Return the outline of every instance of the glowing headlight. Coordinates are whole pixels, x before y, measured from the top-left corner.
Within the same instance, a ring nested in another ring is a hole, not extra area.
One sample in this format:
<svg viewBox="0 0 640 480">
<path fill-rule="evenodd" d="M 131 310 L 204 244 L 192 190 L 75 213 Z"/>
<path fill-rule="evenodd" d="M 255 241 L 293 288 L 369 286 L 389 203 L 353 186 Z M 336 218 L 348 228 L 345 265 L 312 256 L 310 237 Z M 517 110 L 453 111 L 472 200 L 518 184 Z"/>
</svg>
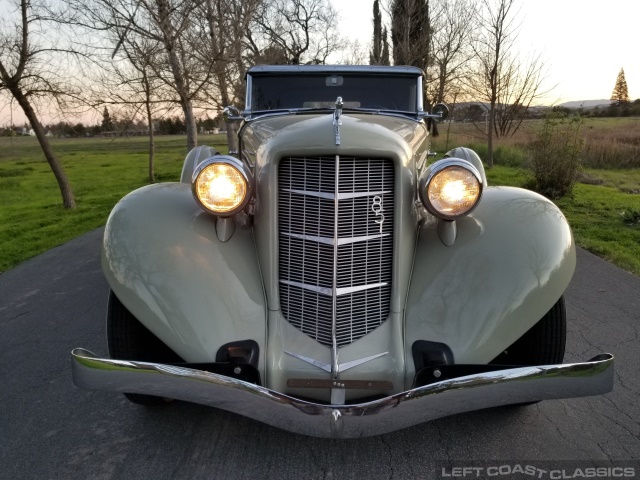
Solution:
<svg viewBox="0 0 640 480">
<path fill-rule="evenodd" d="M 239 212 L 246 204 L 250 198 L 250 173 L 243 163 L 234 157 L 222 156 L 216 156 L 202 162 L 194 172 L 192 182 L 192 191 L 197 202 L 206 210 L 221 216 L 230 216 Z"/>
<path fill-rule="evenodd" d="M 471 212 L 479 202 L 482 191 L 482 183 L 479 173 L 475 167 L 468 162 L 459 159 L 447 158 L 435 163 L 430 166 L 421 179 L 419 188 L 421 200 L 429 212 L 438 217 L 447 220 L 454 220 Z"/>
</svg>

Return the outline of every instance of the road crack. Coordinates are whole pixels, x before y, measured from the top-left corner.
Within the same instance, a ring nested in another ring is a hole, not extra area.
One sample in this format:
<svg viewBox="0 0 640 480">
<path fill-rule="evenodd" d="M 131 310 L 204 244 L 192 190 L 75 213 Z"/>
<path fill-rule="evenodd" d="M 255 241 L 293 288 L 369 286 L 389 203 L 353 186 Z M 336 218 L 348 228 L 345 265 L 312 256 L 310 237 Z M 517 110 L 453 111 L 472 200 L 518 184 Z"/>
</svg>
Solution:
<svg viewBox="0 0 640 480">
<path fill-rule="evenodd" d="M 387 448 L 388 454 L 388 466 L 390 471 L 389 480 L 391 480 L 394 478 L 395 472 L 393 464 L 393 455 L 391 447 L 387 442 L 385 438 L 385 435 L 381 435 L 381 440 L 383 445 Z"/>
</svg>

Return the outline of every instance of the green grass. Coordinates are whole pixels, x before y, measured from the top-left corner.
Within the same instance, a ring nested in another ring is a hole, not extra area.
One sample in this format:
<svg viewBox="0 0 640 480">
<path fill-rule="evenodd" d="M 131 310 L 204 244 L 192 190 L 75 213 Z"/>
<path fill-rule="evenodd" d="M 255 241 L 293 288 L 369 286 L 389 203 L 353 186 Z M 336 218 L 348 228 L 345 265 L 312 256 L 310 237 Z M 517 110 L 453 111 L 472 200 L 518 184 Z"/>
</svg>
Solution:
<svg viewBox="0 0 640 480">
<path fill-rule="evenodd" d="M 618 266 L 640 276 L 640 223 L 629 220 L 638 219 L 632 212 L 640 212 L 640 195 L 636 194 L 625 193 L 614 187 L 599 185 L 587 185 L 579 183 L 575 185 L 572 197 L 560 199 L 557 203 L 564 213 L 572 227 L 577 244 L 582 247 L 610 261 Z M 634 172 L 637 176 L 640 172 Z"/>
<path fill-rule="evenodd" d="M 113 206 L 127 193 L 148 183 L 148 140 L 144 138 L 118 138 L 52 139 L 53 147 L 60 159 L 71 183 L 79 207 L 72 211 L 63 209 L 57 183 L 34 138 L 28 137 L 12 138 L 0 138 L 0 272 L 9 269 L 23 261 L 104 224 Z M 186 151 L 185 136 L 158 137 L 156 144 L 156 181 L 178 181 Z M 226 139 L 222 135 L 200 136 L 199 142 L 226 152 Z"/>
<path fill-rule="evenodd" d="M 601 185 L 611 187 L 625 193 L 640 194 L 640 169 L 584 169 L 581 176 L 583 180 L 583 183 Z"/>
</svg>

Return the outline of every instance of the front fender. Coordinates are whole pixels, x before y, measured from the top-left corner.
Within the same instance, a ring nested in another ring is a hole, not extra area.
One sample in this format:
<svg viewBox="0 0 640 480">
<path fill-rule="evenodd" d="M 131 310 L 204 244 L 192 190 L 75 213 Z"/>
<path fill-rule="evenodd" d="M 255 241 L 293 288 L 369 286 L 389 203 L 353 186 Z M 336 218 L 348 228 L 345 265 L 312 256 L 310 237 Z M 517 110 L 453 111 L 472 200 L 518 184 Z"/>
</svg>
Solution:
<svg viewBox="0 0 640 480">
<path fill-rule="evenodd" d="M 457 221 L 457 238 L 450 248 L 439 240 L 436 222 L 426 223 L 419 232 L 413 272 L 406 308 L 405 351 L 410 354 L 411 346 L 417 339 L 444 343 L 451 348 L 456 363 L 488 363 L 540 320 L 559 298 L 567 287 L 575 269 L 575 248 L 571 231 L 562 213 L 553 203 L 533 192 L 512 187 L 492 187 L 485 190 L 481 202 L 473 214 Z M 407 371 L 407 379 L 413 378 L 413 371 Z M 407 366 L 413 366 L 413 361 L 407 361 Z"/>
<path fill-rule="evenodd" d="M 177 182 L 147 186 L 132 192 L 120 201 L 113 210 L 106 225 L 102 254 L 102 266 L 109 285 L 119 299 L 136 318 L 187 362 L 214 362 L 218 348 L 229 342 L 252 339 L 260 346 L 260 366 L 264 365 L 266 321 L 266 304 L 252 231 L 248 229 L 237 228 L 229 241 L 221 243 L 216 234 L 214 217 L 204 212 L 196 205 L 188 185 Z"/>
</svg>

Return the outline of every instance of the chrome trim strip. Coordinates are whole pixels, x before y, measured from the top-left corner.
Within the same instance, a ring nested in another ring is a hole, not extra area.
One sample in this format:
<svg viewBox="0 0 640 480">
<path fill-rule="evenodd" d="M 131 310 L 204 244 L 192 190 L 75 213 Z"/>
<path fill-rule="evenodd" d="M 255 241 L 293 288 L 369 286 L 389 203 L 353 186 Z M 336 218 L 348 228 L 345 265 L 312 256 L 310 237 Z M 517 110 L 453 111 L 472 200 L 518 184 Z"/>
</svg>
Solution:
<svg viewBox="0 0 640 480">
<path fill-rule="evenodd" d="M 283 189 L 281 190 L 297 194 L 315 197 L 323 198 L 331 200 L 335 200 L 335 193 L 320 192 L 308 191 L 304 190 L 290 189 Z"/>
<path fill-rule="evenodd" d="M 99 358 L 93 353 L 83 349 L 75 349 L 72 353 L 72 371 L 74 384 L 83 389 L 147 394 L 189 401 L 228 410 L 288 431 L 319 437 L 331 437 L 335 435 L 351 438 L 383 434 L 446 416 L 474 410 L 516 403 L 604 394 L 612 391 L 614 375 L 614 357 L 609 354 L 601 354 L 586 362 L 569 364 L 523 367 L 472 375 L 439 382 L 396 394 L 370 402 L 352 405 L 326 405 L 303 401 L 270 389 L 213 373 L 181 367 L 170 367 L 152 363 Z"/>
<path fill-rule="evenodd" d="M 362 236 L 346 238 L 340 238 L 338 241 L 338 245 L 343 245 L 361 242 L 379 238 L 384 238 L 382 237 L 390 236 L 390 233 L 385 233 L 383 234 L 379 234 L 366 236 Z"/>
<path fill-rule="evenodd" d="M 423 88 L 423 76 L 419 76 L 417 80 L 417 109 L 418 115 L 420 115 L 424 112 L 423 97 L 424 99 Z"/>
<path fill-rule="evenodd" d="M 373 284 L 356 286 L 352 287 L 344 287 L 336 289 L 336 296 L 339 296 L 347 294 L 366 290 L 370 289 L 384 286 L 388 285 L 388 282 L 383 282 L 381 283 L 377 283 Z"/>
<path fill-rule="evenodd" d="M 294 357 L 307 363 L 317 367 L 331 374 L 331 366 L 329 363 L 323 362 L 298 354 L 293 353 L 285 350 L 284 353 Z"/>
<path fill-rule="evenodd" d="M 329 296 L 333 296 L 333 290 L 330 288 L 307 284 L 304 283 L 285 280 L 280 280 L 280 284 L 281 283 L 288 285 L 294 286 L 319 293 L 323 295 Z"/>
<path fill-rule="evenodd" d="M 333 245 L 334 240 L 333 238 L 290 233 L 286 232 L 280 232 L 284 235 L 289 237 L 312 241 L 329 245 Z M 343 245 L 365 241 L 384 237 L 391 235 L 388 233 L 383 234 L 379 234 L 375 235 L 341 238 L 338 239 L 338 245 Z"/>
<path fill-rule="evenodd" d="M 295 189 L 285 189 L 287 188 L 281 190 L 293 193 L 309 196 L 323 198 L 331 200 L 335 200 L 336 194 L 332 193 L 301 190 Z M 338 193 L 338 200 L 342 200 L 356 198 L 380 195 L 388 193 L 391 193 L 390 189 L 385 191 L 367 192 L 345 193 Z"/>
<path fill-rule="evenodd" d="M 340 371 L 343 372 L 362 364 L 386 355 L 390 352 L 384 352 L 378 354 L 372 355 L 364 358 L 358 359 L 348 362 L 343 363 L 339 365 Z"/>
<path fill-rule="evenodd" d="M 387 191 L 366 192 L 344 193 L 339 193 L 338 195 L 338 199 L 341 200 L 365 197 L 379 195 L 392 192 L 390 191 L 392 190 L 385 190 Z"/>
<path fill-rule="evenodd" d="M 340 174 L 340 155 L 335 155 L 335 188 L 334 211 L 333 263 L 332 308 L 332 323 L 331 327 L 332 333 L 332 346 L 331 350 L 332 368 L 332 379 L 335 380 L 339 379 L 338 349 L 337 336 L 337 283 L 338 261 L 338 246 L 339 236 L 338 232 L 339 218 L 339 196 Z M 333 389 L 331 393 L 332 399 L 332 403 L 336 401 L 334 392 Z"/>
<path fill-rule="evenodd" d="M 321 243 L 329 245 L 333 245 L 334 241 L 334 238 L 315 236 L 300 234 L 295 234 L 287 232 L 281 232 L 282 235 L 289 237 Z"/>
<path fill-rule="evenodd" d="M 280 280 L 280 283 L 288 285 L 294 286 L 319 293 L 323 295 L 334 297 L 334 302 L 335 304 L 335 298 L 347 294 L 385 286 L 389 284 L 386 282 L 350 287 L 332 288 L 324 287 L 292 281 L 284 280 Z M 334 319 L 335 317 L 335 311 L 334 313 Z"/>
<path fill-rule="evenodd" d="M 252 83 L 253 83 L 251 74 L 247 74 L 246 77 L 245 112 L 242 112 L 246 115 L 250 117 L 252 108 L 251 104 L 252 100 Z"/>
</svg>

